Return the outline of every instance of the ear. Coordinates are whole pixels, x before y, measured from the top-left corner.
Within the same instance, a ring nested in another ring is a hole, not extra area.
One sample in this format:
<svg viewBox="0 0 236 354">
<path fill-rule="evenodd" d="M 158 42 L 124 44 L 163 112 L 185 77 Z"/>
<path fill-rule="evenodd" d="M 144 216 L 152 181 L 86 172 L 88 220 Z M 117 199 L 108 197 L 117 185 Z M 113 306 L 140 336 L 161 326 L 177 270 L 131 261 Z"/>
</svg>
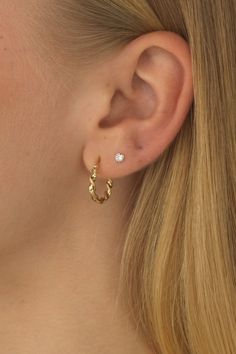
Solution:
<svg viewBox="0 0 236 354">
<path fill-rule="evenodd" d="M 98 112 L 94 111 L 93 125 L 87 131 L 83 152 L 83 159 L 86 167 L 89 171 L 100 157 L 100 165 L 97 177 L 108 178 L 113 178 L 125 176 L 137 171 L 155 161 L 174 139 L 181 127 L 187 115 L 193 100 L 193 90 L 190 49 L 188 43 L 179 35 L 173 32 L 163 31 L 157 31 L 142 35 L 127 44 L 99 70 L 103 73 L 100 77 L 100 89 L 94 91 L 90 100 L 99 100 L 99 94 L 102 102 Z M 115 156 L 118 152 L 125 155 L 123 162 L 116 162 Z"/>
</svg>

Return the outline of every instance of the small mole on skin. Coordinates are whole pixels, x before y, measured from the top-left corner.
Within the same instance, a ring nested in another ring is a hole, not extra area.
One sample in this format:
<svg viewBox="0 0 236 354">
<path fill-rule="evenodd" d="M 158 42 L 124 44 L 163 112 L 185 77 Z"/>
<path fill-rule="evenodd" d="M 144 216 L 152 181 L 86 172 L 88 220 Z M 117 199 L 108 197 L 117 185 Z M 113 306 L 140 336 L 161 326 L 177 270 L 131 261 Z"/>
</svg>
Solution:
<svg viewBox="0 0 236 354">
<path fill-rule="evenodd" d="M 4 47 L 4 51 L 8 50 L 6 49 L 8 48 Z"/>
<path fill-rule="evenodd" d="M 143 150 L 144 146 L 140 144 L 140 143 L 135 141 L 134 144 L 135 149 L 142 150 Z"/>
<path fill-rule="evenodd" d="M 0 39 L 3 39 L 4 38 L 3 35 L 0 35 Z"/>
</svg>

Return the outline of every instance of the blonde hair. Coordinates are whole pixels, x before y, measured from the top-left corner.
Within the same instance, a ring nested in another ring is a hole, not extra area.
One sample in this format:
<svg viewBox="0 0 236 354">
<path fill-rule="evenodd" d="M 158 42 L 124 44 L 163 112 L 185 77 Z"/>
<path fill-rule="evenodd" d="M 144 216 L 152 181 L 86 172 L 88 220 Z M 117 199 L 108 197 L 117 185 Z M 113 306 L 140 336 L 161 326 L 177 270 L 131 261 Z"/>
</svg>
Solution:
<svg viewBox="0 0 236 354">
<path fill-rule="evenodd" d="M 135 38 L 147 32 L 165 30 L 176 32 L 188 41 L 191 49 L 193 71 L 194 101 L 185 122 L 175 140 L 154 163 L 138 173 L 139 179 L 131 197 L 132 211 L 128 221 L 121 267 L 121 284 L 128 298 L 136 320 L 159 353 L 181 354 L 185 353 L 198 354 L 236 354 L 236 132 L 236 24 L 236 4 L 234 0 L 83 0 L 58 0 L 53 2 L 53 12 L 60 28 L 51 26 L 55 46 L 72 58 L 86 65 L 103 58 Z"/>
</svg>

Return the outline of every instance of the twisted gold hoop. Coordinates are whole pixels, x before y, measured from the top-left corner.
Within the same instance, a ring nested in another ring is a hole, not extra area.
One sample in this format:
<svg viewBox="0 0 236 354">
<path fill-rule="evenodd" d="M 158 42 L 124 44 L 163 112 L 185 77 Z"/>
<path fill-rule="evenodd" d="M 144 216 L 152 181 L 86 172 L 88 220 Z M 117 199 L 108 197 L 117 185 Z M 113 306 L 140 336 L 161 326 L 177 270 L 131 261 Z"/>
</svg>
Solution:
<svg viewBox="0 0 236 354">
<path fill-rule="evenodd" d="M 101 160 L 100 156 L 97 163 L 97 164 L 93 166 L 93 167 L 90 172 L 91 173 L 90 178 L 89 192 L 90 192 L 92 200 L 93 200 L 98 203 L 101 204 L 105 201 L 108 200 L 111 195 L 113 184 L 113 183 L 112 179 L 108 178 L 106 181 L 106 185 L 107 189 L 104 193 L 104 196 L 100 197 L 98 195 L 96 192 L 96 184 L 95 186 L 97 175 L 97 170 L 99 166 Z"/>
</svg>

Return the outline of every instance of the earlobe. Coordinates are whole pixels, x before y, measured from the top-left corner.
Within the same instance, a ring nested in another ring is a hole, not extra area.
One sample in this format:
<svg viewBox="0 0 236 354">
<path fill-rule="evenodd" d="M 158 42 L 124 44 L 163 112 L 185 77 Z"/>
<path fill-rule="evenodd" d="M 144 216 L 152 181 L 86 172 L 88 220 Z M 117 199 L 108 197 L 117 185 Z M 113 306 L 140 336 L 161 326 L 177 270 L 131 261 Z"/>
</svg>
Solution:
<svg viewBox="0 0 236 354">
<path fill-rule="evenodd" d="M 100 170 L 97 176 L 114 178 L 122 177 L 137 171 L 155 161 L 162 152 L 168 147 L 179 131 L 189 111 L 193 98 L 190 48 L 183 38 L 172 32 L 159 31 L 146 34 L 136 39 L 123 48 L 119 56 L 110 63 L 113 71 L 112 76 L 107 76 L 106 80 L 112 80 L 110 87 L 114 87 L 114 92 L 107 90 L 107 99 L 109 103 L 109 111 L 107 116 L 97 118 L 97 125 L 93 130 L 87 140 L 83 155 L 86 166 L 90 169 L 99 154 L 101 158 Z M 121 158 L 123 154 L 126 158 Z"/>
</svg>

